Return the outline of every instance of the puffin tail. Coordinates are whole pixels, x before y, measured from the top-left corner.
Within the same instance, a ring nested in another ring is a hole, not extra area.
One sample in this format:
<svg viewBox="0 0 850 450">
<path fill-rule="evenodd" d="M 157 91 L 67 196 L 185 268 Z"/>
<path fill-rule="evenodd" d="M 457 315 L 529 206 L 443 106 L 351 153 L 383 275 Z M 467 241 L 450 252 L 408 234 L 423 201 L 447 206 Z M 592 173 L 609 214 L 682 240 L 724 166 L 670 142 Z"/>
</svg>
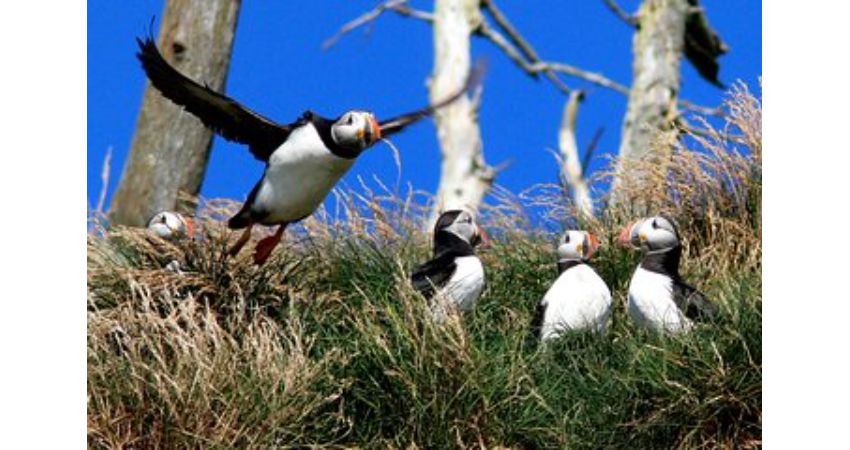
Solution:
<svg viewBox="0 0 850 450">
<path fill-rule="evenodd" d="M 247 227 L 253 223 L 250 212 L 250 206 L 246 203 L 241 210 L 228 220 L 228 228 L 233 229 L 243 229 Z"/>
</svg>

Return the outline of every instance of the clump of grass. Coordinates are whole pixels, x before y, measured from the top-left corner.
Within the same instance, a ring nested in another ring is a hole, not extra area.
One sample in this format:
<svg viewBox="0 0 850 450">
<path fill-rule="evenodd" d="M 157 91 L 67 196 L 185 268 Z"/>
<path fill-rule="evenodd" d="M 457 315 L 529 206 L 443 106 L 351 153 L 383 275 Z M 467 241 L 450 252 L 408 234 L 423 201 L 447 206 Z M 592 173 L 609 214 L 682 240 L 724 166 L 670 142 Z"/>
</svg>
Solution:
<svg viewBox="0 0 850 450">
<path fill-rule="evenodd" d="M 484 226 L 497 238 L 492 248 L 482 253 L 489 284 L 474 311 L 440 326 L 431 323 L 425 302 L 406 283 L 411 268 L 429 256 L 429 236 L 422 231 L 428 210 L 413 194 L 403 197 L 388 189 L 337 192 L 342 217 L 324 210 L 288 231 L 284 246 L 262 267 L 252 267 L 248 250 L 233 260 L 223 257 L 229 242 L 236 238 L 220 221 L 238 205 L 225 201 L 209 201 L 198 219 L 204 232 L 195 240 L 167 242 L 133 229 L 98 229 L 88 242 L 88 414 L 90 447 L 367 447 L 371 448 L 444 447 L 579 448 L 758 447 L 761 434 L 761 353 L 760 104 L 741 86 L 730 95 L 728 128 L 696 138 L 665 143 L 673 156 L 666 168 L 646 167 L 652 175 L 638 194 L 654 210 L 668 212 L 678 219 L 685 242 L 684 273 L 721 306 L 721 319 L 683 336 L 661 336 L 636 329 L 625 314 L 625 290 L 639 255 L 612 245 L 618 230 L 635 216 L 625 201 L 608 207 L 598 219 L 578 223 L 603 237 L 593 265 L 610 286 L 616 303 L 612 324 L 606 336 L 568 335 L 542 348 L 526 339 L 535 305 L 556 276 L 554 244 L 564 224 L 577 224 L 559 189 L 544 186 L 516 195 L 499 190 L 483 212 Z M 176 259 L 182 273 L 164 268 Z"/>
</svg>

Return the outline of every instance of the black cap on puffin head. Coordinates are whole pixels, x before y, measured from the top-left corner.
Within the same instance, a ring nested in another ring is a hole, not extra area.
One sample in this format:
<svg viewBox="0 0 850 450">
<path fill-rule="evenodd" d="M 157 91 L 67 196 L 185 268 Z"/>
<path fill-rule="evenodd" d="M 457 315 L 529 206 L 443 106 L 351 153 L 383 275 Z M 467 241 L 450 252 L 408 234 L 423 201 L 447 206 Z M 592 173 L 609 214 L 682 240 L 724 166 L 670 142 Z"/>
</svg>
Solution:
<svg viewBox="0 0 850 450">
<path fill-rule="evenodd" d="M 434 229 L 434 235 L 436 236 L 441 233 L 451 233 L 474 247 L 482 243 L 489 244 L 489 238 L 484 230 L 477 225 L 474 213 L 470 210 L 464 208 L 445 211 L 441 214 L 436 223 Z"/>
<path fill-rule="evenodd" d="M 573 260 L 584 261 L 589 261 L 592 256 L 599 248 L 599 241 L 594 235 L 586 231 L 580 230 L 567 230 L 560 240 L 557 250 L 559 261 L 569 261 Z"/>
<path fill-rule="evenodd" d="M 622 231 L 619 237 L 619 242 L 623 245 L 642 249 L 646 251 L 655 251 L 672 249 L 678 247 L 680 243 L 678 228 L 673 218 L 665 214 L 644 218 L 637 221 L 625 227 Z"/>
</svg>

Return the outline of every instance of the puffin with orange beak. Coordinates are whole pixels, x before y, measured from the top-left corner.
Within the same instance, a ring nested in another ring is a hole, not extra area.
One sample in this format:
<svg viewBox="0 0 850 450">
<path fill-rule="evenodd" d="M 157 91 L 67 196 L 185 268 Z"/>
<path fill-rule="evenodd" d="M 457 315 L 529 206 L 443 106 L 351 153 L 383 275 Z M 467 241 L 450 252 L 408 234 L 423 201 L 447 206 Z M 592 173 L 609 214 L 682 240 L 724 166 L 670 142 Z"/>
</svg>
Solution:
<svg viewBox="0 0 850 450">
<path fill-rule="evenodd" d="M 654 330 L 674 333 L 686 331 L 693 326 L 693 321 L 712 319 L 718 314 L 718 308 L 703 294 L 683 280 L 679 273 L 679 266 L 682 250 L 678 229 L 673 219 L 665 215 L 660 215 L 641 219 L 625 227 L 620 234 L 619 241 L 621 245 L 641 250 L 643 254 L 642 260 L 631 278 L 628 293 L 628 311 L 633 320 L 640 326 Z"/>
<path fill-rule="evenodd" d="M 476 223 L 473 212 L 466 209 L 444 211 L 435 223 L 433 258 L 414 269 L 411 278 L 413 287 L 430 301 L 430 305 L 435 321 L 441 322 L 448 313 L 470 311 L 485 287 L 485 275 L 482 263 L 475 253 L 475 248 L 480 245 L 489 246 L 489 238 L 485 231 Z"/>
<path fill-rule="evenodd" d="M 546 341 L 557 337 L 566 330 L 578 331 L 588 330 L 605 333 L 612 310 L 612 298 L 608 286 L 589 264 L 590 259 L 599 247 L 598 239 L 592 234 L 586 231 L 569 230 L 561 238 L 557 249 L 558 259 L 558 277 L 538 304 L 531 326 L 531 332 L 534 338 Z"/>
<path fill-rule="evenodd" d="M 438 109 L 455 101 L 479 83 L 483 70 L 481 64 L 472 71 L 463 89 L 436 104 L 380 122 L 373 113 L 361 110 L 351 110 L 336 118 L 326 118 L 308 110 L 296 121 L 289 124 L 279 124 L 256 113 L 229 98 L 195 82 L 180 73 L 163 58 L 152 38 L 137 41 L 141 49 L 137 55 L 152 85 L 164 96 L 198 118 L 206 126 L 226 139 L 247 145 L 253 156 L 266 164 L 264 174 L 251 191 L 241 210 L 228 221 L 229 228 L 246 230 L 228 252 L 235 256 L 250 239 L 252 228 L 256 225 L 279 226 L 273 235 L 259 241 L 254 254 L 255 264 L 263 264 L 280 241 L 287 225 L 305 218 L 315 211 L 338 181 L 352 166 L 359 155 L 380 140 L 401 131 L 411 124 L 434 113 Z"/>
</svg>

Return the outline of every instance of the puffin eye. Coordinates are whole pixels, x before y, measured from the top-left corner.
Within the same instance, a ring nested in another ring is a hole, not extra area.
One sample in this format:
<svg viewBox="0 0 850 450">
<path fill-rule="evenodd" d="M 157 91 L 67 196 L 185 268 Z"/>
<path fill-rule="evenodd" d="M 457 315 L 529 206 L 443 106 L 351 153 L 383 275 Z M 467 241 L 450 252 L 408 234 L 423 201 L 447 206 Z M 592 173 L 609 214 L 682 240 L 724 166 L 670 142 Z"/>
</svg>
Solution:
<svg viewBox="0 0 850 450">
<path fill-rule="evenodd" d="M 657 219 L 653 219 L 652 224 L 653 229 L 657 229 L 659 228 L 658 224 Z"/>
<path fill-rule="evenodd" d="M 571 234 L 567 233 L 564 238 L 564 243 L 567 244 L 570 242 L 570 235 Z"/>
<path fill-rule="evenodd" d="M 346 123 L 347 125 L 351 125 L 353 122 L 353 115 L 349 115 Z"/>
</svg>

